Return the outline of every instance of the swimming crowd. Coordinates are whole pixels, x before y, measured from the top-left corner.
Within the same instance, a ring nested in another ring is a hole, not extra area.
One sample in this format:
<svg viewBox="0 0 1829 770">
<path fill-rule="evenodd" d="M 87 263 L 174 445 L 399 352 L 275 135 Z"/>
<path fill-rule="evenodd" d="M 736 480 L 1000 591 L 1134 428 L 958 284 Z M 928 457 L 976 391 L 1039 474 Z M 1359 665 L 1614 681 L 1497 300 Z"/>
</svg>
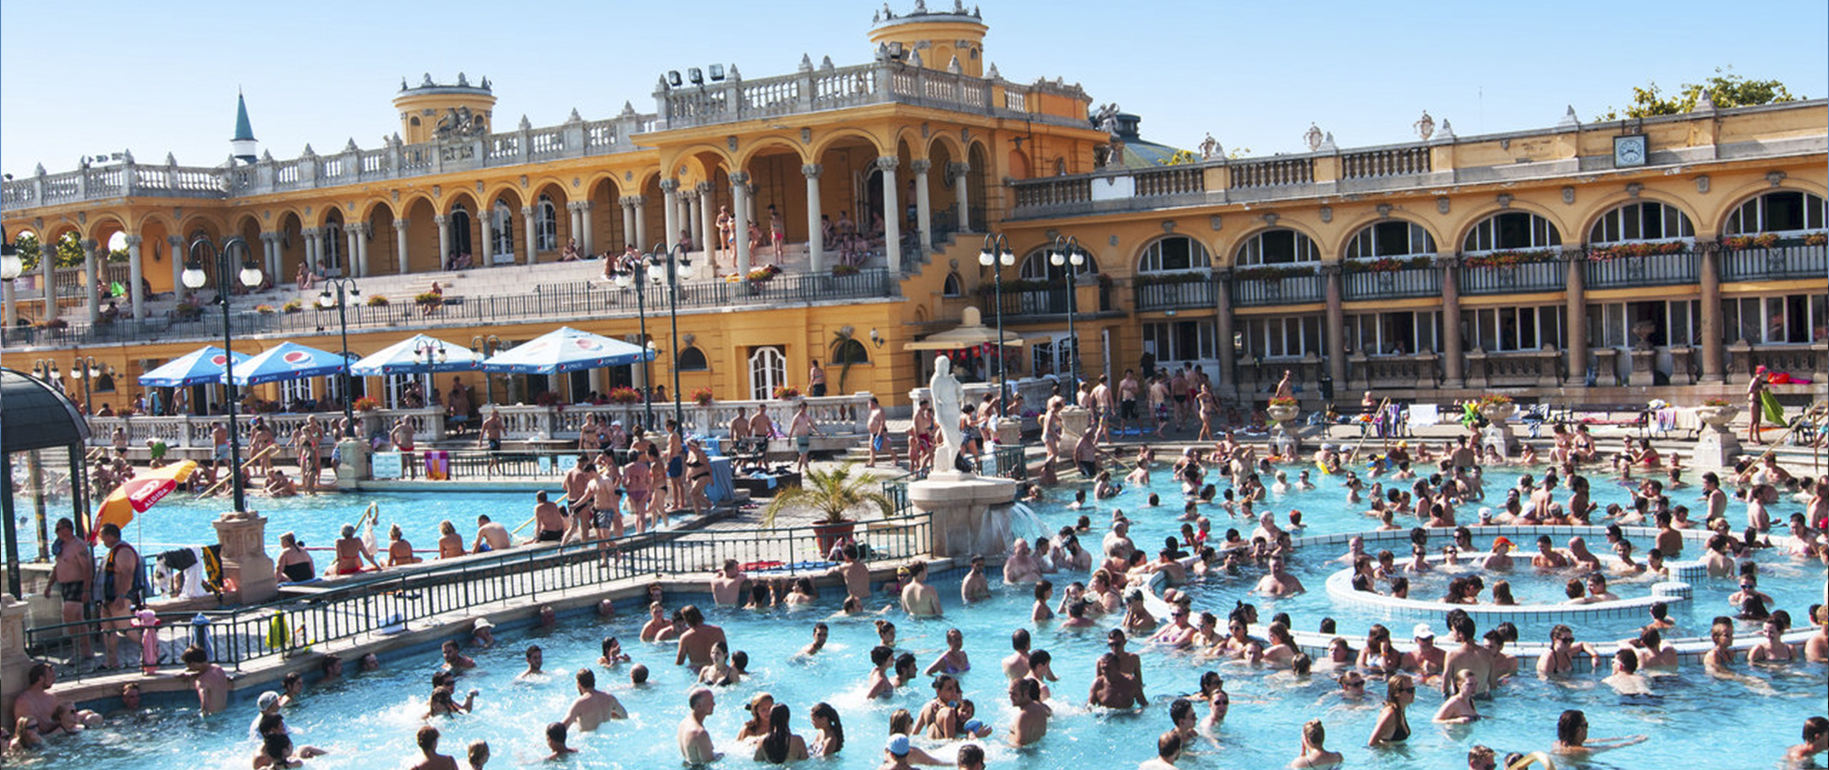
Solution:
<svg viewBox="0 0 1829 770">
<path fill-rule="evenodd" d="M 1034 592 L 1030 623 L 1070 628 L 1110 626 L 1084 704 L 1107 709 L 1152 711 L 1167 700 L 1168 725 L 1143 768 L 1161 770 L 1216 742 L 1232 700 L 1218 671 L 1203 671 L 1185 697 L 1151 700 L 1145 693 L 1140 655 L 1181 651 L 1189 660 L 1334 678 L 1333 698 L 1365 702 L 1372 682 L 1383 681 L 1384 693 L 1367 748 L 1402 745 L 1412 734 L 1409 710 L 1423 686 L 1441 695 L 1431 722 L 1460 724 L 1481 719 L 1482 705 L 1502 697 L 1521 663 L 1504 648 L 1520 640 L 1510 622 L 1481 632 L 1465 609 L 1450 610 L 1441 619 L 1450 643 L 1438 646 L 1433 624 L 1416 624 L 1408 652 L 1393 646 L 1393 630 L 1375 623 L 1362 641 L 1337 635 L 1332 618 L 1317 619 L 1318 633 L 1331 637 L 1320 660 L 1299 649 L 1288 613 L 1276 613 L 1262 626 L 1255 606 L 1241 601 L 1224 618 L 1194 610 L 1189 586 L 1207 575 L 1261 574 L 1251 594 L 1275 600 L 1307 590 L 1288 569 L 1303 514 L 1260 510 L 1270 492 L 1295 495 L 1314 486 L 1306 469 L 1294 481 L 1254 447 L 1224 432 L 1210 449 L 1189 447 L 1168 467 L 1183 496 L 1180 535 L 1168 537 L 1154 556 L 1129 537 L 1131 519 L 1112 509 L 1096 552 L 1080 544 L 1096 534 L 1089 514 L 1050 537 L 1014 541 L 1002 569 L 1002 582 Z M 1471 437 L 1430 450 L 1401 441 L 1370 456 L 1326 443 L 1310 458 L 1319 471 L 1335 476 L 1377 531 L 1409 531 L 1410 557 L 1368 552 L 1359 537 L 1338 560 L 1351 568 L 1354 590 L 1405 597 L 1412 577 L 1446 569 L 1456 573 L 1442 602 L 1465 605 L 1513 603 L 1507 574 L 1566 575 L 1570 602 L 1611 601 L 1608 579 L 1652 579 L 1686 551 L 1685 529 L 1709 529 L 1701 559 L 1711 577 L 1739 579 L 1729 612 L 1711 620 L 1705 674 L 1769 693 L 1744 667 L 1829 662 L 1829 608 L 1812 604 L 1803 619 L 1816 630 L 1801 646 L 1783 641 L 1794 617 L 1758 590 L 1759 550 L 1829 565 L 1829 478 L 1794 479 L 1768 460 L 1752 463 L 1726 478 L 1707 472 L 1694 492 L 1700 522 L 1671 496 L 1687 486 L 1679 469 L 1638 451 L 1613 463 L 1632 495 L 1630 505 L 1598 506 L 1579 463 L 1606 461 L 1559 444 L 1542 476 L 1525 475 L 1491 507 L 1478 449 Z M 841 714 L 826 701 L 808 707 L 812 733 L 795 733 L 790 705 L 758 692 L 744 704 L 746 719 L 733 742 L 715 742 L 705 725 L 723 690 L 747 677 L 748 657 L 695 605 L 668 609 L 659 585 L 652 585 L 641 642 L 674 646 L 674 664 L 697 672 L 675 735 L 680 757 L 690 765 L 717 762 L 720 744 L 772 764 L 838 754 L 847 742 Z M 883 699 L 924 678 L 934 695 L 915 713 L 898 709 L 891 716 L 881 767 L 902 770 L 917 764 L 983 768 L 984 740 L 999 732 L 964 694 L 962 676 L 972 668 L 960 629 L 946 632 L 947 649 L 927 665 L 897 648 L 894 622 L 878 617 L 865 697 Z M 621 535 L 621 495 L 626 497 L 640 529 L 647 525 L 644 491 L 664 486 L 684 500 L 703 493 L 697 476 L 657 475 L 638 439 L 631 464 L 592 471 L 588 454 L 565 483 L 573 514 L 540 497 L 534 542 Z M 1659 679 L 1679 675 L 1680 657 L 1663 637 L 1675 624 L 1660 604 L 1637 634 L 1625 640 L 1578 640 L 1569 625 L 1554 625 L 1534 673 L 1547 681 L 1574 680 L 1578 657 L 1588 655 L 1602 681 L 1625 698 L 1656 697 Z M 1000 661 L 1010 718 L 1001 738 L 1017 748 L 1040 744 L 1047 736 L 1054 705 L 1076 698 L 1050 689 L 1059 679 L 1027 626 L 1010 633 L 1011 653 Z M 874 611 L 870 575 L 856 544 L 842 544 L 829 577 L 846 588 L 841 615 L 943 617 L 942 601 L 920 562 L 908 564 L 888 587 L 897 604 Z M 762 608 L 818 602 L 816 581 L 750 578 L 731 560 L 711 576 L 712 599 L 718 606 Z M 571 730 L 592 731 L 629 715 L 618 699 L 599 688 L 596 670 L 575 671 L 576 701 L 544 730 L 552 759 L 563 759 Z M 19 703 L 13 750 L 29 750 L 46 734 L 80 729 L 86 717 L 48 694 L 55 673 L 41 663 Z M 291 745 L 281 711 L 303 685 L 289 679 L 282 692 L 263 694 L 253 733 L 261 742 L 253 767 L 294 766 L 322 750 Z M 1506 536 L 1482 551 L 1473 544 L 1478 529 L 1497 525 L 1582 525 L 1603 527 L 1614 559 L 1603 561 L 1579 535 L 1559 546 L 1547 535 L 1537 538 L 1527 564 Z M 447 641 L 428 702 L 427 719 L 469 712 L 480 692 L 458 693 L 464 673 L 477 665 L 457 641 Z M 1582 710 L 1563 711 L 1546 754 L 1575 759 L 1644 742 L 1646 734 L 1592 739 Z M 195 647 L 184 655 L 205 713 L 227 707 L 227 677 Z M 1326 746 L 1327 727 L 1318 718 L 1303 725 L 1292 768 L 1332 768 L 1345 758 Z M 1124 484 L 1151 486 L 1155 451 L 1143 445 L 1121 483 L 1095 464 L 1093 500 L 1114 497 Z M 1802 766 L 1829 748 L 1829 718 L 1811 716 L 1784 760 Z M 475 545 L 468 550 L 446 522 L 439 555 L 509 547 L 508 531 L 482 516 Z M 598 666 L 641 687 L 650 674 L 608 636 Z M 439 752 L 440 730 L 431 722 L 417 732 L 418 769 L 456 769 L 458 760 Z M 1783 488 L 1806 505 L 1789 518 L 1786 546 L 1775 548 L 1768 534 L 1777 524 L 1767 512 Z M 973 558 L 958 599 L 968 605 L 992 598 L 985 559 Z M 1467 754 L 1469 768 L 1524 767 L 1534 758 L 1475 745 Z M 302 570 L 290 547 L 276 563 L 283 579 L 311 574 L 308 554 Z M 687 469 L 701 469 L 702 452 L 690 443 L 666 451 Z M 1642 561 L 1622 526 L 1656 527 Z M 829 628 L 821 621 L 798 656 L 821 655 Z M 467 747 L 468 767 L 483 767 L 490 749 L 480 741 Z M 1252 528 L 1216 533 L 1207 511 Z M 1727 509 L 1737 499 L 1744 507 L 1744 530 L 1736 536 Z M 494 645 L 487 620 L 475 623 L 471 644 Z M 525 675 L 541 674 L 543 651 L 530 645 Z M 1732 643 L 1749 626 L 1760 640 L 1742 653 Z M 326 657 L 325 678 L 339 676 L 341 661 Z M 1069 508 L 1092 509 L 1082 489 Z M 913 743 L 946 746 L 944 757 Z M 1437 531 L 1449 532 L 1448 543 L 1430 544 Z M 1630 474 L 1655 468 L 1663 478 Z"/>
</svg>

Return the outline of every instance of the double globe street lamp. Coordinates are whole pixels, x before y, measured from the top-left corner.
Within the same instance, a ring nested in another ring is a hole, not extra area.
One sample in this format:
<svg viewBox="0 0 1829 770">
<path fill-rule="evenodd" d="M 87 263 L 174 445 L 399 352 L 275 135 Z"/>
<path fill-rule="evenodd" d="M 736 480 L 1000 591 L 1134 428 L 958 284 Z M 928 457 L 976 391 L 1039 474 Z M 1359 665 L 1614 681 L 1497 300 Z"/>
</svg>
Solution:
<svg viewBox="0 0 1829 770">
<path fill-rule="evenodd" d="M 233 256 L 238 250 L 241 256 L 237 278 L 242 286 L 251 289 L 260 285 L 263 279 L 260 269 L 249 257 L 248 243 L 241 236 L 230 236 L 219 245 L 208 238 L 200 236 L 189 242 L 187 264 L 180 276 L 181 284 L 193 290 L 202 288 L 209 282 L 202 266 L 206 257 L 214 262 L 218 300 L 222 310 L 224 359 L 224 379 L 227 389 L 227 404 L 231 483 L 234 511 L 246 512 L 245 489 L 242 477 L 239 437 L 236 421 L 239 396 L 232 374 L 233 358 L 230 313 L 232 287 L 228 278 L 236 262 Z"/>
<path fill-rule="evenodd" d="M 615 284 L 622 289 L 634 289 L 637 301 L 639 330 L 644 354 L 643 369 L 647 392 L 644 397 L 646 427 L 653 430 L 652 386 L 647 353 L 653 350 L 646 331 L 645 293 L 648 285 L 667 286 L 670 318 L 674 416 L 675 424 L 683 426 L 679 368 L 679 338 L 677 308 L 680 280 L 692 278 L 694 267 L 684 246 L 676 243 L 671 247 L 663 242 L 655 244 L 650 252 L 633 259 L 615 272 Z M 666 267 L 664 276 L 652 269 L 661 263 Z"/>
<path fill-rule="evenodd" d="M 320 308 L 328 309 L 334 305 L 337 310 L 341 335 L 341 351 L 343 363 L 341 371 L 341 392 L 345 421 L 344 438 L 353 438 L 357 435 L 353 414 L 350 360 L 347 335 L 347 324 L 346 299 L 351 296 L 360 297 L 360 291 L 352 277 L 340 276 L 325 279 L 326 285 L 320 292 L 317 301 Z M 334 297 L 330 290 L 333 285 L 336 290 Z"/>
<path fill-rule="evenodd" d="M 1077 288 L 1080 271 L 1086 260 L 1085 252 L 1079 245 L 1075 236 L 1057 236 L 1048 258 L 1052 267 L 1066 267 L 1068 304 L 1067 318 L 1068 322 L 1068 336 L 1072 346 L 1069 358 L 1071 362 L 1072 384 L 1071 392 L 1077 395 L 1080 384 L 1080 345 L 1073 327 L 1077 310 Z"/>
<path fill-rule="evenodd" d="M 996 363 L 999 382 L 998 406 L 1000 419 L 1007 418 L 1008 387 L 1007 380 L 1007 368 L 1004 358 L 1004 339 L 1002 284 L 1001 272 L 1003 267 L 1014 265 L 1014 255 L 1010 250 L 1005 236 L 1000 233 L 988 233 L 978 259 L 981 266 L 994 268 L 996 332 Z"/>
</svg>

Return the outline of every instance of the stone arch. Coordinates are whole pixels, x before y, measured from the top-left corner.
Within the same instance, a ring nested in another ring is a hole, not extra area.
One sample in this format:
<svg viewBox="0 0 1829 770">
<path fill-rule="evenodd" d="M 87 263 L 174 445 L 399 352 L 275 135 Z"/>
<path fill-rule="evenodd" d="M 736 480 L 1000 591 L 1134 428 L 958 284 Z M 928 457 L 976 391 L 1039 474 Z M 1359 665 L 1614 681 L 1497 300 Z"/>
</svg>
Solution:
<svg viewBox="0 0 1829 770">
<path fill-rule="evenodd" d="M 1637 198 L 1624 190 L 1597 200 L 1593 205 L 1585 210 L 1580 221 L 1580 228 L 1571 239 L 1571 233 L 1563 233 L 1565 245 L 1571 242 L 1585 245 L 1590 242 L 1589 234 L 1599 221 L 1619 207 L 1634 203 L 1656 203 L 1675 209 L 1688 219 L 1692 229 L 1700 232 L 1697 222 L 1689 207 L 1675 198 L 1657 194 L 1644 194 L 1651 191 L 1643 191 Z"/>
<path fill-rule="evenodd" d="M 1185 272 L 1206 271 L 1212 269 L 1214 261 L 1212 253 L 1199 238 L 1181 233 L 1166 233 L 1145 241 L 1135 251 L 1129 262 L 1133 274 L 1141 274 L 1145 272 L 1144 261 L 1151 249 L 1171 239 L 1183 239 L 1199 249 L 1198 254 L 1191 250 L 1187 256 L 1186 264 L 1172 267 L 1167 264 L 1179 264 L 1178 258 L 1173 262 L 1166 262 L 1146 272 Z M 1166 260 L 1178 256 L 1165 253 L 1161 257 Z"/>
<path fill-rule="evenodd" d="M 350 219 L 366 222 L 372 221 L 378 213 L 385 215 L 387 219 L 391 220 L 398 217 L 396 205 L 387 199 L 379 198 L 371 198 L 358 204 L 356 210 L 360 213 Z"/>
<path fill-rule="evenodd" d="M 930 137 L 924 140 L 924 155 L 929 158 L 933 157 L 935 149 L 945 149 L 954 160 L 961 160 L 966 157 L 967 147 L 952 131 L 942 130 L 934 130 Z"/>
<path fill-rule="evenodd" d="M 1829 200 L 1829 188 L 1811 180 L 1784 178 L 1775 186 L 1766 178 L 1736 186 L 1720 199 L 1727 203 L 1710 212 L 1706 231 L 1701 220 L 1695 220 L 1698 239 L 1707 236 L 1716 236 L 1724 234 L 1728 219 L 1734 211 L 1751 200 L 1765 193 L 1787 191 L 1808 193 Z"/>
<path fill-rule="evenodd" d="M 1346 222 L 1339 231 L 1346 234 L 1331 253 L 1331 258 L 1324 253 L 1323 260 L 1343 261 L 1347 259 L 1346 254 L 1359 234 L 1368 228 L 1387 223 L 1404 223 L 1423 230 L 1434 244 L 1435 248 L 1434 253 L 1443 252 L 1443 242 L 1437 229 L 1420 218 L 1401 216 L 1382 216 L 1373 212 Z"/>
<path fill-rule="evenodd" d="M 305 228 L 304 219 L 300 212 L 290 209 L 278 210 L 274 220 L 274 232 L 279 233 L 280 262 L 279 266 L 281 273 L 277 280 L 282 283 L 295 275 L 299 266 L 306 263 L 307 251 L 303 234 Z"/>
<path fill-rule="evenodd" d="M 861 140 L 872 147 L 877 156 L 885 155 L 885 143 L 882 137 L 862 129 L 852 128 L 837 128 L 822 133 L 813 144 L 807 155 L 816 159 L 821 157 L 835 145 L 846 139 Z"/>
<path fill-rule="evenodd" d="M 165 232 L 170 233 L 175 231 L 174 220 L 164 212 L 158 211 L 149 211 L 137 218 L 133 224 L 133 232 L 143 234 L 155 228 L 162 228 Z"/>
<path fill-rule="evenodd" d="M 200 231 L 213 241 L 219 239 L 223 228 L 213 217 L 194 214 L 182 219 L 176 234 L 188 243 Z"/>
<path fill-rule="evenodd" d="M 1007 153 L 1006 164 L 1010 178 L 1018 180 L 1028 179 L 1032 177 L 1032 169 L 1029 157 L 1020 147 L 1012 146 Z"/>
<path fill-rule="evenodd" d="M 114 213 L 110 212 L 90 217 L 89 221 L 82 227 L 83 234 L 81 237 L 87 240 L 95 240 L 98 244 L 98 249 L 105 249 L 108 241 L 115 232 L 130 232 L 130 228 L 122 217 Z"/>
<path fill-rule="evenodd" d="M 1210 252 L 1215 255 L 1216 266 L 1237 267 L 1237 253 L 1247 241 L 1263 233 L 1276 230 L 1289 230 L 1304 236 L 1313 244 L 1318 259 L 1324 262 L 1329 261 L 1327 255 L 1339 253 L 1337 249 L 1330 249 L 1312 228 L 1305 223 L 1280 219 L 1273 223 L 1264 222 L 1261 218 L 1257 218 L 1253 227 L 1245 231 L 1232 240 L 1225 242 L 1219 251 Z"/>
<path fill-rule="evenodd" d="M 1543 218 L 1556 228 L 1564 245 L 1568 244 L 1569 224 L 1549 209 L 1537 204 L 1521 200 L 1512 200 L 1509 206 L 1500 206 L 1496 204 L 1479 208 L 1470 216 L 1454 227 L 1452 240 L 1447 242 L 1446 248 L 1455 253 L 1460 252 L 1468 234 L 1481 223 L 1492 216 L 1507 213 L 1527 213 Z"/>
<path fill-rule="evenodd" d="M 748 168 L 751 160 L 769 150 L 784 149 L 802 164 L 809 163 L 807 152 L 803 146 L 787 137 L 770 135 L 756 138 L 749 141 L 732 161 L 735 168 Z"/>
<path fill-rule="evenodd" d="M 581 233 L 572 233 L 569 205 L 577 196 L 563 181 L 555 177 L 544 177 L 530 182 L 525 205 L 534 206 L 535 228 L 538 254 L 547 254 L 555 261 L 569 238 L 575 238 L 582 244 Z M 552 206 L 550 225 L 552 229 L 547 230 L 546 212 L 542 211 L 544 205 Z M 526 234 L 522 233 L 521 242 L 526 243 Z"/>
</svg>

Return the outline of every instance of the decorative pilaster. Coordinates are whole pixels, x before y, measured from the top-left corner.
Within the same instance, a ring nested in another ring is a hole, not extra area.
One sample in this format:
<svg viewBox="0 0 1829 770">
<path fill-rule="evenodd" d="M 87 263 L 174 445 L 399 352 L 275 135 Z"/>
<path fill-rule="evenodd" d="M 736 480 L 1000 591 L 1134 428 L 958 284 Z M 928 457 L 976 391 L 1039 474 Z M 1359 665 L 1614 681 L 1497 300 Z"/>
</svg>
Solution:
<svg viewBox="0 0 1829 770">
<path fill-rule="evenodd" d="M 729 175 L 732 188 L 733 210 L 740 220 L 735 224 L 736 274 L 746 281 L 748 273 L 751 268 L 751 255 L 746 221 L 741 218 L 748 209 L 748 186 L 749 176 L 746 172 L 738 171 Z"/>
<path fill-rule="evenodd" d="M 928 159 L 918 159 L 911 162 L 911 166 L 915 182 L 915 202 L 917 211 L 916 226 L 918 234 L 919 249 L 924 251 L 930 248 L 933 241 L 929 195 L 929 186 L 928 173 L 932 162 Z"/>
<path fill-rule="evenodd" d="M 1441 273 L 1440 283 L 1443 294 L 1443 315 L 1441 320 L 1443 360 L 1445 386 L 1449 388 L 1460 388 L 1465 386 L 1465 374 L 1464 343 L 1460 319 L 1459 267 L 1462 261 L 1458 254 L 1438 255 L 1436 263 Z"/>
<path fill-rule="evenodd" d="M 877 157 L 876 165 L 882 176 L 882 184 L 885 230 L 884 235 L 887 266 L 892 276 L 899 276 L 902 266 L 900 214 L 897 191 L 898 186 L 896 170 L 899 165 L 899 157 L 892 155 Z"/>
<path fill-rule="evenodd" d="M 809 271 L 814 274 L 824 273 L 824 250 L 820 182 L 823 167 L 819 164 L 803 164 L 801 170 L 806 179 L 806 190 L 808 241 Z"/>
<path fill-rule="evenodd" d="M 128 235 L 124 238 L 127 248 L 130 271 L 130 285 L 129 290 L 132 318 L 139 319 L 145 316 L 145 297 L 142 287 L 143 271 L 141 245 L 142 237 L 138 235 Z"/>
<path fill-rule="evenodd" d="M 1701 373 L 1700 382 L 1709 383 L 1721 383 L 1725 381 L 1724 353 L 1719 268 L 1720 248 L 1718 242 L 1712 241 L 1697 242 L 1700 257 L 1699 264 L 1700 314 L 1699 333 L 1701 337 L 1702 357 L 1700 364 Z"/>
</svg>

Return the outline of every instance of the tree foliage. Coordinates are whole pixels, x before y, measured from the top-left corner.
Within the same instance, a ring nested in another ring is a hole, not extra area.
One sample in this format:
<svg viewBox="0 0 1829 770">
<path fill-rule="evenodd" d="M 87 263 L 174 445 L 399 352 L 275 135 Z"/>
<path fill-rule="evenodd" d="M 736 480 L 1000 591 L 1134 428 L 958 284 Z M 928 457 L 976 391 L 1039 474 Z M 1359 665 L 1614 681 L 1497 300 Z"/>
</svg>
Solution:
<svg viewBox="0 0 1829 770">
<path fill-rule="evenodd" d="M 58 268 L 82 266 L 85 256 L 75 232 L 65 232 L 56 245 L 56 256 L 53 265 Z M 24 270 L 28 272 L 37 270 L 42 246 L 36 233 L 24 233 L 15 238 L 15 245 L 22 262 Z"/>
<path fill-rule="evenodd" d="M 1633 101 L 1623 111 L 1613 107 L 1597 117 L 1597 121 L 1611 121 L 1626 118 L 1639 118 L 1687 113 L 1694 109 L 1705 92 L 1716 108 L 1725 108 L 1788 102 L 1806 97 L 1792 95 L 1784 84 L 1777 80 L 1750 80 L 1733 73 L 1730 67 L 1716 68 L 1715 74 L 1701 83 L 1687 83 L 1680 86 L 1674 94 L 1665 94 L 1654 81 L 1646 87 L 1633 87 Z"/>
</svg>

